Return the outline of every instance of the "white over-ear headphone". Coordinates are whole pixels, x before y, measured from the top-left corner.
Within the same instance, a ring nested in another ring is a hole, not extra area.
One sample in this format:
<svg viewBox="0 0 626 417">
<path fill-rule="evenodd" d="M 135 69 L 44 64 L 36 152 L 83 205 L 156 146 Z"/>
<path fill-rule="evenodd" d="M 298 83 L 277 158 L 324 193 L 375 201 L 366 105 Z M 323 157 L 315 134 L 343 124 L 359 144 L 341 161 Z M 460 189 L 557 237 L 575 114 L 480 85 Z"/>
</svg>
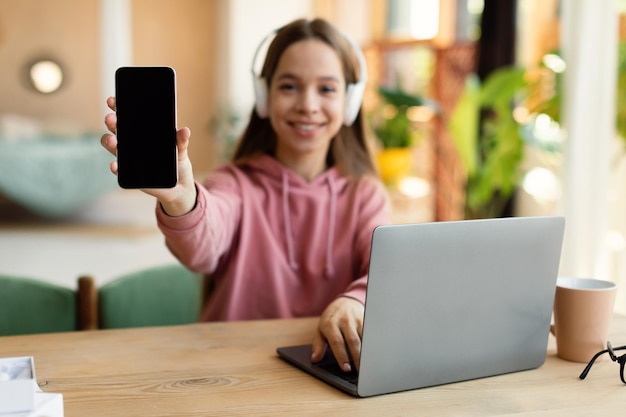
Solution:
<svg viewBox="0 0 626 417">
<path fill-rule="evenodd" d="M 360 47 L 347 34 L 342 32 L 344 37 L 352 47 L 358 60 L 359 68 L 359 80 L 355 83 L 346 85 L 346 96 L 344 114 L 344 125 L 349 126 L 355 121 L 361 106 L 367 80 L 367 70 L 364 56 Z M 264 38 L 257 48 L 254 55 L 251 68 L 253 79 L 253 83 L 256 103 L 255 107 L 257 115 L 261 118 L 268 118 L 268 96 L 266 80 L 255 71 L 255 64 L 259 53 L 263 46 L 269 38 L 276 34 L 277 29 Z"/>
</svg>

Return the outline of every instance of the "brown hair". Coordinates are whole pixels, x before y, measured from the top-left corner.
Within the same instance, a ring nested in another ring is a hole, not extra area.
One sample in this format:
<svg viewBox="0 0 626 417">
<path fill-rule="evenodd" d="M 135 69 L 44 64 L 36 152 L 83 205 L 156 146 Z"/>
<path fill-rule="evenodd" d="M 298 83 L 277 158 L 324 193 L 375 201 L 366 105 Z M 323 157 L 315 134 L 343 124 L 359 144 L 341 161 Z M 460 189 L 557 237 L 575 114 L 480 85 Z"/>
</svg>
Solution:
<svg viewBox="0 0 626 417">
<path fill-rule="evenodd" d="M 312 20 L 301 19 L 296 20 L 278 30 L 268 49 L 261 73 L 268 87 L 282 55 L 289 46 L 300 41 L 314 39 L 322 41 L 336 51 L 342 63 L 346 84 L 352 84 L 358 81 L 358 69 L 357 60 L 349 42 L 338 30 L 325 20 L 319 18 Z M 376 170 L 366 132 L 364 119 L 360 110 L 352 126 L 343 125 L 331 143 L 327 157 L 328 166 L 335 165 L 347 176 L 360 177 L 367 174 L 376 175 Z M 260 154 L 274 155 L 277 139 L 268 119 L 259 117 L 254 109 L 246 128 L 235 150 L 232 160 L 236 164 L 242 162 L 252 156 Z"/>
</svg>

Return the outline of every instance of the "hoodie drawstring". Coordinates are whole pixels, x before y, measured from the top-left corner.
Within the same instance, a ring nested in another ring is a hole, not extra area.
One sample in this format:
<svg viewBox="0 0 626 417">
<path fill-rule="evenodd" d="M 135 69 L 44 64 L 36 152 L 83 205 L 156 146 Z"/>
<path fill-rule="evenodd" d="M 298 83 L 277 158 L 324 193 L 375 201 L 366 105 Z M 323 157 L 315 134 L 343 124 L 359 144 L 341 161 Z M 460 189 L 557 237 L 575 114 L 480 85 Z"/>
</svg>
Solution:
<svg viewBox="0 0 626 417">
<path fill-rule="evenodd" d="M 291 224 L 289 204 L 288 200 L 289 190 L 289 185 L 287 175 L 283 171 L 282 177 L 283 183 L 282 192 L 282 196 L 284 219 L 285 231 L 286 237 L 287 253 L 290 266 L 295 271 L 299 270 L 299 266 L 295 259 L 295 252 L 292 232 L 291 229 Z"/>
<path fill-rule="evenodd" d="M 329 222 L 327 236 L 325 274 L 326 278 L 332 278 L 335 274 L 335 269 L 332 261 L 332 257 L 334 249 L 334 238 L 336 214 L 337 197 L 336 193 L 335 184 L 331 176 L 327 176 L 327 182 L 330 194 L 329 213 Z M 286 173 L 283 173 L 282 178 L 283 187 L 282 188 L 282 199 L 284 218 L 284 224 L 286 237 L 287 255 L 290 266 L 295 272 L 300 268 L 295 258 L 295 248 L 291 225 L 291 221 L 289 203 L 289 181 Z"/>
<path fill-rule="evenodd" d="M 327 175 L 327 181 L 329 188 L 330 193 L 329 216 L 329 223 L 327 237 L 326 267 L 325 274 L 326 272 L 326 277 L 331 278 L 335 275 L 335 270 L 332 261 L 335 225 L 336 210 L 337 198 L 336 194 L 335 185 L 331 177 Z"/>
</svg>

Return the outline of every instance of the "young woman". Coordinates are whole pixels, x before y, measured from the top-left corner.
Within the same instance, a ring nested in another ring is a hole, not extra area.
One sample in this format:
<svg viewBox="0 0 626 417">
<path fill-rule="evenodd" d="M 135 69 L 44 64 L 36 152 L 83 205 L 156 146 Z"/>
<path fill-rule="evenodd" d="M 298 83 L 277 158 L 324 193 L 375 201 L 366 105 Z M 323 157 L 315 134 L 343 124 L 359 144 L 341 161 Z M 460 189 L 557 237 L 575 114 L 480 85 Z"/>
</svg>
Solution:
<svg viewBox="0 0 626 417">
<path fill-rule="evenodd" d="M 202 320 L 228 320 L 320 316 L 318 328 L 313 337 L 313 362 L 321 359 L 328 344 L 344 371 L 350 371 L 349 353 L 358 367 L 371 236 L 374 226 L 389 223 L 390 213 L 387 196 L 377 176 L 366 138 L 360 108 L 365 69 L 358 47 L 326 21 L 300 19 L 278 30 L 270 46 L 260 75 L 255 77 L 257 103 L 231 162 L 216 170 L 201 184 L 195 181 L 187 151 L 190 138 L 190 130 L 182 127 L 177 134 L 179 181 L 175 188 L 143 190 L 157 198 L 156 216 L 168 248 L 187 267 L 210 277 L 213 287 Z M 116 154 L 116 116 L 109 113 L 104 120 L 111 133 L 102 136 L 103 147 Z M 115 109 L 115 98 L 109 98 L 108 107 Z M 117 173 L 117 162 L 111 162 L 111 171 Z"/>
</svg>

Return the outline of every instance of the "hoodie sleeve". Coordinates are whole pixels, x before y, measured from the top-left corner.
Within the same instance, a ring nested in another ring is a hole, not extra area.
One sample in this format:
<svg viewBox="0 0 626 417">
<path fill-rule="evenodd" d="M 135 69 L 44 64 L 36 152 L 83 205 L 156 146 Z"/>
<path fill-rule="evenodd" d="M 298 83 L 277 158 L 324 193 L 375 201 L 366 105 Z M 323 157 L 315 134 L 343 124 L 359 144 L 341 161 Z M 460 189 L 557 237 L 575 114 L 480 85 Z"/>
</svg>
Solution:
<svg viewBox="0 0 626 417">
<path fill-rule="evenodd" d="M 391 207 L 389 197 L 382 184 L 375 180 L 365 178 L 359 182 L 358 196 L 357 200 L 359 204 L 359 218 L 358 227 L 355 233 L 356 262 L 361 275 L 352 282 L 340 296 L 353 298 L 364 304 L 365 303 L 371 245 L 372 234 L 375 227 L 381 225 L 391 223 Z"/>
<path fill-rule="evenodd" d="M 214 272 L 220 259 L 228 250 L 239 223 L 241 212 L 241 199 L 236 179 L 234 175 L 226 170 L 218 170 L 205 181 L 204 185 L 196 182 L 197 196 L 197 202 L 195 208 L 190 212 L 182 216 L 176 217 L 168 216 L 158 203 L 156 209 L 157 225 L 164 235 L 167 247 L 179 261 L 193 271 L 205 274 L 210 274 Z"/>
</svg>

